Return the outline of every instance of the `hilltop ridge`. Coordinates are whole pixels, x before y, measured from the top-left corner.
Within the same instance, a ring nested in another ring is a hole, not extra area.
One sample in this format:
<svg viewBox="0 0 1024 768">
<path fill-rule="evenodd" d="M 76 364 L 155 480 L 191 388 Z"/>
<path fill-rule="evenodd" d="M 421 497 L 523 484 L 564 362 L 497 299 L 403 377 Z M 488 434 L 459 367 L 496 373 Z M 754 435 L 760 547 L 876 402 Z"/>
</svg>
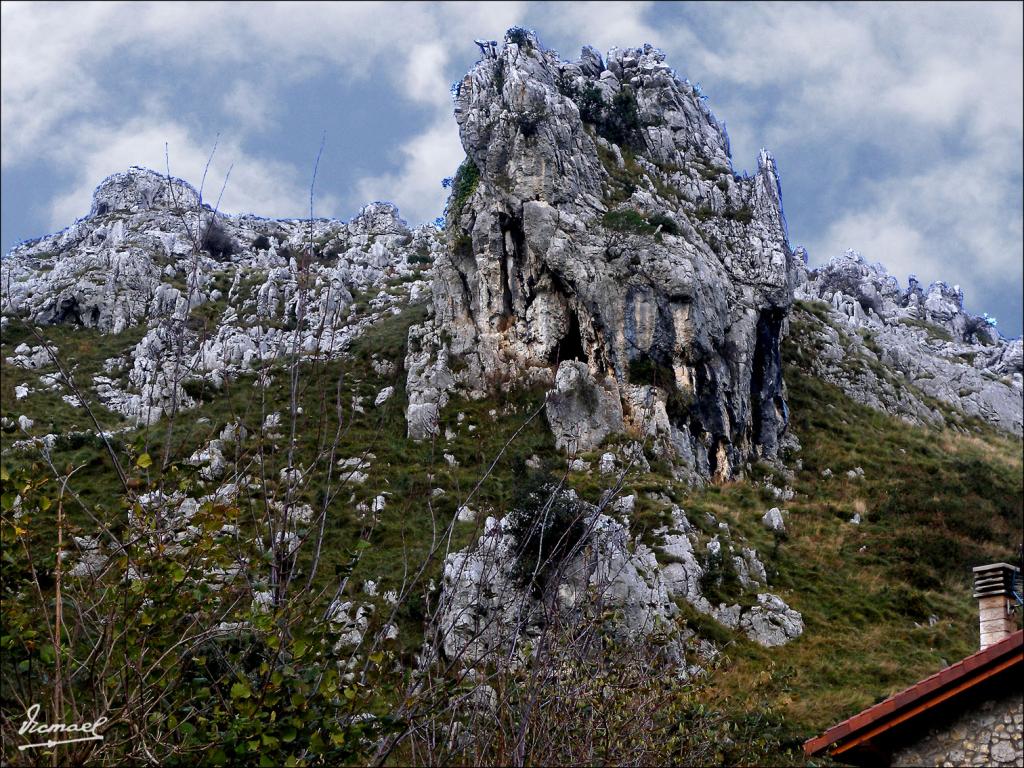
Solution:
<svg viewBox="0 0 1024 768">
<path fill-rule="evenodd" d="M 150 718 L 169 734 L 159 757 L 208 753 L 225 763 L 258 747 L 269 761 L 309 754 L 340 762 L 510 763 L 506 733 L 527 732 L 518 762 L 595 762 L 577 750 L 577 734 L 596 734 L 641 763 L 799 763 L 791 749 L 816 730 L 968 653 L 977 639 L 966 575 L 971 564 L 1012 558 L 1021 536 L 1022 344 L 964 309 L 962 291 L 943 283 L 906 285 L 852 251 L 809 270 L 806 251 L 789 243 L 777 162 L 763 149 L 752 176 L 734 172 L 728 136 L 699 91 L 649 45 L 562 59 L 529 31 L 513 27 L 502 42 L 477 41 L 482 56 L 452 91 L 465 159 L 452 177 L 443 225 L 409 226 L 392 203 L 370 202 L 352 219 L 273 219 L 217 212 L 189 182 L 136 166 L 100 181 L 87 214 L 62 231 L 18 245 L 0 263 L 4 546 L 5 676 L 29 687 L 54 685 L 34 638 L 45 636 L 55 580 L 82 610 L 65 649 L 72 672 L 114 620 L 132 641 L 109 652 L 112 665 L 131 668 L 138 643 L 173 665 Z M 124 713 L 139 696 L 112 675 L 104 701 Z M 134 737 L 116 746 L 127 762 L 144 759 Z M 535 719 L 514 720 L 528 700 L 540 701 Z"/>
</svg>

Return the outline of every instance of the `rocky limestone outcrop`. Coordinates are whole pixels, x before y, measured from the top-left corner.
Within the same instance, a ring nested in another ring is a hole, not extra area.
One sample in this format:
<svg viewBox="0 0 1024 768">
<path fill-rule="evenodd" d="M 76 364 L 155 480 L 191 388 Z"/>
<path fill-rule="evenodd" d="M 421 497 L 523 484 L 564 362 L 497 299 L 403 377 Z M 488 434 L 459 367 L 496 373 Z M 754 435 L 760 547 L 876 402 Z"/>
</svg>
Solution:
<svg viewBox="0 0 1024 768">
<path fill-rule="evenodd" d="M 803 634 L 803 617 L 778 596 L 764 591 L 768 584 L 765 569 L 755 550 L 734 542 L 724 523 L 714 537 L 704 542 L 681 508 L 672 507 L 672 526 L 655 531 L 664 566 L 652 548 L 631 536 L 628 517 L 617 519 L 630 504 L 605 504 L 600 507 L 578 500 L 572 490 L 560 492 L 580 510 L 584 534 L 557 570 L 557 583 L 548 586 L 546 595 L 537 595 L 516 575 L 524 544 L 517 538 L 513 512 L 500 520 L 489 516 L 476 545 L 446 557 L 435 636 L 447 657 L 465 666 L 479 665 L 496 655 L 507 656 L 541 633 L 553 614 L 562 622 L 578 620 L 596 605 L 616 615 L 610 629 L 632 642 L 675 625 L 679 600 L 767 647 L 784 644 Z M 704 587 L 727 560 L 753 605 L 713 603 L 704 595 Z"/>
<path fill-rule="evenodd" d="M 143 168 L 134 167 L 105 179 L 95 190 L 90 213 L 62 232 L 18 245 L 0 264 L 0 307 L 5 317 L 18 317 L 35 324 L 72 324 L 116 335 L 144 323 L 147 332 L 132 348 L 108 361 L 107 374 L 85 384 L 112 410 L 135 422 L 149 423 L 174 410 L 192 407 L 204 385 L 218 390 L 231 377 L 261 369 L 286 353 L 322 357 L 339 356 L 365 329 L 409 301 L 424 301 L 430 266 L 441 248 L 436 227 L 409 228 L 390 203 L 369 203 L 349 223 L 333 219 L 279 220 L 215 213 L 190 184 Z M 355 294 L 366 296 L 365 306 L 356 307 Z"/>
<path fill-rule="evenodd" d="M 850 250 L 810 273 L 794 294 L 798 299 L 816 302 L 811 308 L 827 320 L 813 323 L 813 312 L 808 318 L 816 338 L 806 340 L 817 352 L 808 362 L 816 375 L 836 385 L 856 401 L 916 423 L 942 424 L 946 419 L 934 401 L 1019 436 L 1024 432 L 1024 358 L 1021 338 L 1004 339 L 988 316 L 974 316 L 964 310 L 962 289 L 939 281 L 924 289 L 912 275 L 905 289 L 881 264 L 870 264 L 858 253 Z"/>
<path fill-rule="evenodd" d="M 752 457 L 775 458 L 788 419 L 779 359 L 779 341 L 799 269 L 787 240 L 777 171 L 771 155 L 762 151 L 754 177 L 733 173 L 727 134 L 693 86 L 678 79 L 655 48 L 613 50 L 604 58 L 588 47 L 577 62 L 566 62 L 521 31 L 486 53 L 454 90 L 455 114 L 467 158 L 454 181 L 446 222 L 447 250 L 437 259 L 433 287 L 433 321 L 409 333 L 409 435 L 417 439 L 436 433 L 438 413 L 453 388 L 475 397 L 509 382 L 554 387 L 547 416 L 562 446 L 574 451 L 592 449 L 617 425 L 620 408 L 625 431 L 651 436 L 658 450 L 698 477 L 733 478 Z"/>
</svg>

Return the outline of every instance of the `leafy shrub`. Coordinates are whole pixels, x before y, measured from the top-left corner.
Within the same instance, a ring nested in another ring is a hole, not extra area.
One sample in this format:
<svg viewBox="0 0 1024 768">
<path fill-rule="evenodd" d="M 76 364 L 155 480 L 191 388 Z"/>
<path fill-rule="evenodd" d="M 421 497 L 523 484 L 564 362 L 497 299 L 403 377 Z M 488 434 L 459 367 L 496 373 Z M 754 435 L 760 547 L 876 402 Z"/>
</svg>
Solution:
<svg viewBox="0 0 1024 768">
<path fill-rule="evenodd" d="M 581 118 L 585 122 L 596 126 L 602 123 L 605 105 L 600 89 L 593 83 L 588 83 L 579 94 L 577 98 L 577 105 L 579 109 Z"/>
<path fill-rule="evenodd" d="M 704 204 L 696 208 L 695 215 L 701 221 L 706 221 L 715 215 L 714 210 L 710 205 Z"/>
<path fill-rule="evenodd" d="M 191 399 L 199 401 L 210 395 L 213 389 L 205 379 L 189 379 L 181 384 L 182 389 Z"/>
<path fill-rule="evenodd" d="M 516 543 L 517 556 L 514 574 L 522 586 L 530 586 L 536 596 L 542 594 L 563 561 L 577 550 L 586 533 L 586 509 L 582 502 L 563 493 L 538 472 L 528 477 L 511 514 L 511 533 Z"/>
<path fill-rule="evenodd" d="M 237 253 L 238 249 L 230 235 L 215 217 L 208 222 L 202 237 L 202 248 L 210 254 L 215 259 L 223 260 Z"/>
<path fill-rule="evenodd" d="M 271 244 L 267 236 L 262 234 L 255 238 L 252 244 L 252 248 L 255 250 L 267 250 L 270 248 Z"/>
<path fill-rule="evenodd" d="M 605 227 L 614 231 L 648 235 L 653 234 L 655 230 L 636 209 L 623 209 L 606 212 L 602 218 L 602 222 Z"/>
<path fill-rule="evenodd" d="M 54 483 L 41 472 L 24 469 L 12 472 L 0 468 L 0 554 L 4 563 L 0 585 L 4 606 L 0 644 L 0 698 L 6 714 L 22 710 L 23 695 L 45 703 L 52 723 L 84 719 L 80 713 L 102 713 L 109 721 L 104 742 L 67 744 L 59 756 L 65 765 L 94 763 L 101 747 L 103 763 L 180 765 L 227 764 L 296 765 L 301 754 L 324 764 L 364 763 L 389 727 L 382 719 L 357 715 L 370 709 L 385 654 L 359 656 L 369 674 L 346 680 L 342 668 L 351 653 L 339 646 L 339 630 L 323 619 L 325 604 L 315 590 L 295 591 L 264 610 L 251 609 L 252 587 L 248 577 L 214 584 L 215 573 L 239 562 L 263 563 L 259 550 L 248 540 L 201 534 L 186 547 L 159 550 L 144 536 L 106 553 L 103 566 L 83 574 L 59 568 L 65 554 L 79 561 L 60 499 L 49 499 Z M 211 535 L 243 517 L 236 506 L 206 504 L 192 516 L 191 524 Z M 97 507 L 108 537 L 118 537 L 123 528 L 112 524 L 129 507 L 147 515 L 128 492 L 105 508 Z M 127 486 L 140 488 L 156 470 L 148 454 L 141 454 Z M 1 725 L 5 747 L 14 742 L 15 718 L 5 718 Z M 14 487 L 21 492 L 20 518 L 11 516 Z M 54 530 L 63 531 L 63 548 L 58 555 Z M 129 737 L 128 722 L 139 724 Z"/>
<path fill-rule="evenodd" d="M 643 148 L 644 144 L 641 130 L 642 126 L 636 98 L 632 89 L 625 85 L 614 97 L 610 106 L 604 102 L 600 89 L 594 83 L 588 83 L 579 93 L 576 100 L 583 122 L 593 125 L 598 135 L 610 142 L 625 147 L 638 150 Z"/>
<path fill-rule="evenodd" d="M 738 209 L 727 209 L 722 216 L 728 220 L 734 220 L 744 224 L 749 223 L 753 217 L 753 210 L 748 206 L 745 205 Z"/>
<path fill-rule="evenodd" d="M 643 148 L 643 141 L 641 131 L 641 124 L 637 101 L 632 89 L 624 86 L 614 97 L 603 127 L 607 139 L 617 144 L 637 149 Z"/>
<path fill-rule="evenodd" d="M 505 39 L 508 43 L 512 43 L 526 50 L 532 49 L 533 45 L 529 37 L 529 31 L 519 26 L 516 26 L 509 29 L 506 33 Z"/>
<path fill-rule="evenodd" d="M 704 572 L 700 580 L 702 592 L 712 604 L 723 602 L 733 602 L 742 591 L 737 571 L 728 552 L 721 549 L 717 552 L 709 555 L 705 563 Z"/>
<path fill-rule="evenodd" d="M 476 189 L 480 178 L 480 171 L 471 159 L 467 157 L 459 167 L 454 177 L 446 179 L 442 182 L 443 186 L 452 190 L 446 209 L 446 219 L 449 224 L 457 222 L 460 216 L 465 203 Z"/>
<path fill-rule="evenodd" d="M 641 235 L 655 235 L 660 225 L 661 231 L 678 236 L 681 231 L 675 221 L 664 213 L 655 213 L 645 218 L 640 212 L 634 209 L 621 209 L 606 212 L 602 218 L 602 222 L 605 227 L 614 231 L 631 233 Z"/>
<path fill-rule="evenodd" d="M 681 231 L 678 225 L 672 218 L 665 214 L 661 213 L 655 213 L 648 217 L 648 221 L 650 225 L 656 227 L 660 226 L 662 232 L 674 235 L 680 235 Z"/>
<path fill-rule="evenodd" d="M 517 126 L 524 137 L 531 137 L 535 135 L 538 127 L 545 115 L 543 111 L 539 109 L 534 109 L 523 112 L 517 113 L 515 118 Z"/>
<path fill-rule="evenodd" d="M 409 264 L 430 264 L 434 261 L 428 251 L 422 251 L 410 256 L 407 260 Z"/>
</svg>

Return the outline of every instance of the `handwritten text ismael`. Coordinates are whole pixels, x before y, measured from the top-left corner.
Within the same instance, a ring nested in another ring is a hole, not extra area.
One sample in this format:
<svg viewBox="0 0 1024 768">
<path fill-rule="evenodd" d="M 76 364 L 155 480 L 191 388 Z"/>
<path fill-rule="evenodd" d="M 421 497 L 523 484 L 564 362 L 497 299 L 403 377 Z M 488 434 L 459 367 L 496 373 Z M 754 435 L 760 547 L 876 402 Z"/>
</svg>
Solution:
<svg viewBox="0 0 1024 768">
<path fill-rule="evenodd" d="M 103 736 L 96 732 L 109 720 L 105 717 L 100 717 L 92 722 L 66 724 L 60 723 L 48 724 L 37 720 L 41 708 L 39 704 L 34 704 L 26 710 L 26 718 L 19 728 L 18 735 L 43 736 L 48 736 L 48 740 L 35 743 L 20 745 L 18 749 L 22 750 L 39 747 L 52 747 L 66 743 L 85 741 L 102 740 Z"/>
</svg>

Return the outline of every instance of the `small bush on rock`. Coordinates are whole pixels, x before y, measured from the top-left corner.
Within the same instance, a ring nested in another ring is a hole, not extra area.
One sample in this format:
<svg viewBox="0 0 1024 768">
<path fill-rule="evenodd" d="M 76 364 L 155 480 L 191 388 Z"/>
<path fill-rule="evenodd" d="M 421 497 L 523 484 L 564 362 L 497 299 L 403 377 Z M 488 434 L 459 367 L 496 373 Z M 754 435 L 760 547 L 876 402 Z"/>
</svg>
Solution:
<svg viewBox="0 0 1024 768">
<path fill-rule="evenodd" d="M 467 157 L 459 167 L 454 177 L 444 180 L 443 186 L 452 190 L 446 210 L 446 219 L 449 224 L 457 222 L 460 216 L 465 203 L 476 189 L 480 179 L 480 171 L 471 159 Z"/>
<path fill-rule="evenodd" d="M 533 48 L 529 35 L 529 31 L 516 25 L 508 30 L 505 38 L 508 43 L 512 43 L 527 50 Z"/>
<path fill-rule="evenodd" d="M 653 234 L 655 228 L 649 224 L 639 212 L 633 208 L 606 212 L 601 220 L 604 226 L 614 231 L 648 235 Z"/>
<path fill-rule="evenodd" d="M 230 235 L 214 217 L 207 225 L 202 240 L 202 248 L 214 258 L 220 260 L 228 258 L 236 253 L 238 249 Z"/>
<path fill-rule="evenodd" d="M 525 586 L 530 586 L 536 595 L 542 594 L 561 564 L 576 551 L 587 533 L 586 508 L 579 500 L 561 492 L 556 486 L 546 481 L 543 475 L 537 474 L 527 480 L 514 508 L 510 532 L 516 541 L 516 578 Z"/>
<path fill-rule="evenodd" d="M 662 213 L 655 213 L 648 217 L 648 221 L 650 225 L 656 227 L 660 226 L 662 232 L 674 235 L 680 235 L 681 231 L 679 227 L 673 219 L 667 215 Z"/>
</svg>

